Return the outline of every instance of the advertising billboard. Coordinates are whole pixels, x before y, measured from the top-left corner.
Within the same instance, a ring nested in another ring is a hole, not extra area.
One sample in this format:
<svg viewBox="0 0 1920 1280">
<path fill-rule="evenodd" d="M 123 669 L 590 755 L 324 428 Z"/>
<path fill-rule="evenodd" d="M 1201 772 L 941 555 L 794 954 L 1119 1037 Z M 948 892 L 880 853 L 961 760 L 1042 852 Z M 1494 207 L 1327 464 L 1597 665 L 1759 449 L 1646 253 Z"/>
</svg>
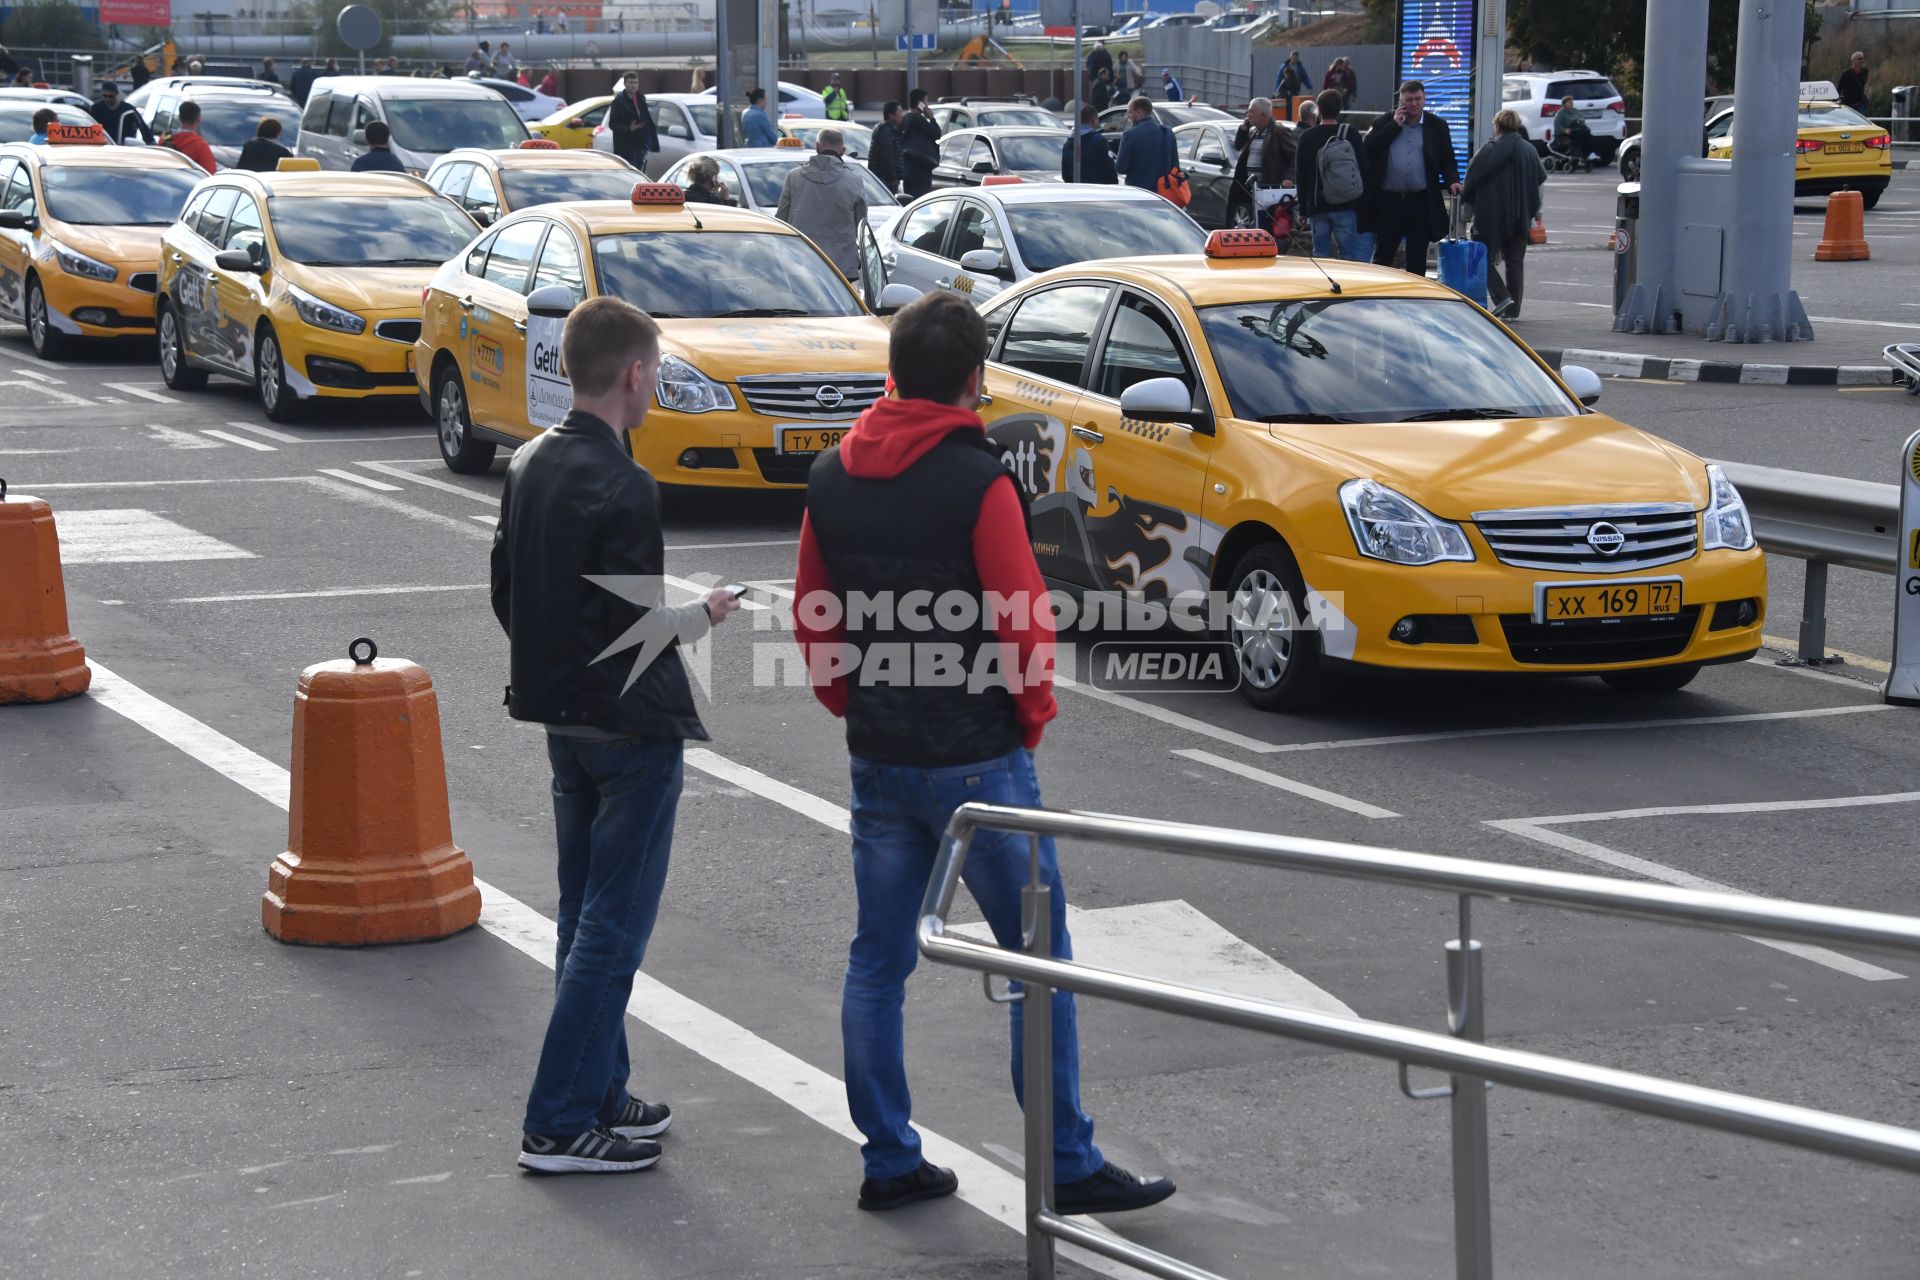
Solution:
<svg viewBox="0 0 1920 1280">
<path fill-rule="evenodd" d="M 1472 98 L 1475 51 L 1475 14 L 1478 0 L 1402 0 L 1395 61 L 1398 82 L 1420 80 L 1426 87 L 1426 109 L 1444 119 L 1450 127 L 1460 173 L 1465 174 L 1472 134 Z"/>
</svg>

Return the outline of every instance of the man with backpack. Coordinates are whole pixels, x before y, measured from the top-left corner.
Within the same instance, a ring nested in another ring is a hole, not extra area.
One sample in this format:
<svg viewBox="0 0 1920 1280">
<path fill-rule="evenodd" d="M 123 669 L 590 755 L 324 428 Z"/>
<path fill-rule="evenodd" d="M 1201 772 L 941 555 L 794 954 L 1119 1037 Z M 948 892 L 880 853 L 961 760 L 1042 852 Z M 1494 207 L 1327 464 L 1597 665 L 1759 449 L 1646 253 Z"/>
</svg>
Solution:
<svg viewBox="0 0 1920 1280">
<path fill-rule="evenodd" d="M 1321 92 L 1316 102 L 1324 122 L 1298 134 L 1297 172 L 1301 206 L 1312 227 L 1314 256 L 1336 257 L 1349 261 L 1369 261 L 1374 249 L 1361 137 L 1351 126 L 1339 122 L 1341 94 L 1336 88 Z"/>
<path fill-rule="evenodd" d="M 1123 135 L 1114 167 L 1128 185 L 1160 194 L 1161 180 L 1176 170 L 1178 154 L 1177 142 L 1171 129 L 1157 120 L 1151 100 L 1139 95 L 1129 103 L 1127 115 L 1129 127 Z"/>
</svg>

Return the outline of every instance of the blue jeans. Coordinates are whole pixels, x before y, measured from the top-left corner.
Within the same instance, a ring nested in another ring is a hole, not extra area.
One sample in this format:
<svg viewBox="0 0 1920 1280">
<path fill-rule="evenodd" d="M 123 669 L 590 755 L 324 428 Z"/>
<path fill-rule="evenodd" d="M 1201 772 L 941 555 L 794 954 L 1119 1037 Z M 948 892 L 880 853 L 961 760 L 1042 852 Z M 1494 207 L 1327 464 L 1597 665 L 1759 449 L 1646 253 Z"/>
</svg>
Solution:
<svg viewBox="0 0 1920 1280">
<path fill-rule="evenodd" d="M 1312 214 L 1310 221 L 1313 239 L 1313 252 L 1316 257 L 1333 256 L 1336 238 L 1338 245 L 1338 258 L 1347 261 L 1369 261 L 1373 255 L 1374 239 L 1373 234 L 1360 232 L 1357 225 L 1357 213 L 1351 209 Z"/>
<path fill-rule="evenodd" d="M 856 758 L 851 762 L 853 863 L 859 915 L 843 988 L 842 1024 L 846 1083 L 852 1119 L 867 1139 L 862 1148 L 867 1178 L 886 1179 L 910 1173 L 921 1163 L 921 1140 L 910 1124 L 911 1100 L 904 1064 L 903 1004 L 906 980 L 917 964 L 916 925 L 941 836 L 955 808 L 970 800 L 1033 808 L 1042 803 L 1032 755 L 1024 749 L 976 764 L 931 768 L 879 764 Z M 1072 994 L 1057 991 L 1052 999 L 1055 1181 L 1066 1184 L 1092 1175 L 1105 1161 L 1093 1141 L 1093 1122 L 1080 1107 L 1077 1020 Z M 1029 881 L 1029 842 L 1024 836 L 977 832 L 962 875 L 1001 947 L 1021 947 L 1021 890 Z M 1050 889 L 1052 954 L 1070 959 L 1064 892 L 1051 839 L 1041 847 L 1041 871 Z M 1023 1022 L 1018 1004 L 1011 1006 L 1012 1084 L 1022 1102 Z"/>
<path fill-rule="evenodd" d="M 523 1129 L 546 1136 L 572 1136 L 610 1119 L 625 1102 L 629 1063 L 624 1013 L 655 922 L 668 867 L 671 839 L 682 782 L 682 742 L 678 739 L 589 740 L 548 735 L 558 853 L 559 906 L 557 927 L 555 1003 L 527 1106 Z"/>
</svg>

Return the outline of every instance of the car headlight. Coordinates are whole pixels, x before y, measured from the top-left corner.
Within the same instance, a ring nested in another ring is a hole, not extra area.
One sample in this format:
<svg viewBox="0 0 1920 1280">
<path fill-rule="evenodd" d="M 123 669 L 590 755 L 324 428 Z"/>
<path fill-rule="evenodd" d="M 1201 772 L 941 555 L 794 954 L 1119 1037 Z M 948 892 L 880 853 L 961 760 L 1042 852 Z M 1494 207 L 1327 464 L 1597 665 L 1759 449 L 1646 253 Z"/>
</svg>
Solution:
<svg viewBox="0 0 1920 1280">
<path fill-rule="evenodd" d="M 672 355 L 664 355 L 660 364 L 657 387 L 657 400 L 662 409 L 692 414 L 735 409 L 736 404 L 728 389 L 722 384 L 708 377 L 687 361 Z"/>
<path fill-rule="evenodd" d="M 1710 489 L 1710 498 L 1704 519 L 1704 549 L 1747 550 L 1755 545 L 1755 537 L 1749 512 L 1743 498 L 1719 465 L 1709 463 L 1706 468 Z"/>
<path fill-rule="evenodd" d="M 360 316 L 321 299 L 295 286 L 288 285 L 288 294 L 300 319 L 310 325 L 353 335 L 364 333 L 367 321 Z"/>
<path fill-rule="evenodd" d="M 65 273 L 85 278 L 106 281 L 113 281 L 117 275 L 117 268 L 96 260 L 50 238 L 47 243 L 57 263 Z"/>
<path fill-rule="evenodd" d="M 1339 492 L 1358 551 L 1362 556 L 1404 565 L 1422 565 L 1445 561 L 1472 561 L 1476 557 L 1460 525 L 1437 518 L 1404 496 L 1370 479 L 1353 479 L 1342 485 Z"/>
</svg>

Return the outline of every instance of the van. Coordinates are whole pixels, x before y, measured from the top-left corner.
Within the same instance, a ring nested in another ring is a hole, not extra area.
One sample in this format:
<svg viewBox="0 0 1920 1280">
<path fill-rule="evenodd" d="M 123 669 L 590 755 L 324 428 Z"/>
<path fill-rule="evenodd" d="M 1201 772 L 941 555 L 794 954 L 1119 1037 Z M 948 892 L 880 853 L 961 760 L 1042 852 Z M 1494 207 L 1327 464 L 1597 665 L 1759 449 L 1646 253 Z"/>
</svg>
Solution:
<svg viewBox="0 0 1920 1280">
<path fill-rule="evenodd" d="M 374 121 L 386 122 L 391 131 L 391 149 L 410 174 L 421 177 L 444 153 L 463 148 L 498 149 L 516 147 L 531 136 L 511 104 L 491 89 L 471 81 L 362 76 L 336 76 L 315 80 L 310 90 L 295 151 L 298 156 L 315 159 L 325 170 L 347 170 L 367 149 L 364 130 Z"/>
</svg>

